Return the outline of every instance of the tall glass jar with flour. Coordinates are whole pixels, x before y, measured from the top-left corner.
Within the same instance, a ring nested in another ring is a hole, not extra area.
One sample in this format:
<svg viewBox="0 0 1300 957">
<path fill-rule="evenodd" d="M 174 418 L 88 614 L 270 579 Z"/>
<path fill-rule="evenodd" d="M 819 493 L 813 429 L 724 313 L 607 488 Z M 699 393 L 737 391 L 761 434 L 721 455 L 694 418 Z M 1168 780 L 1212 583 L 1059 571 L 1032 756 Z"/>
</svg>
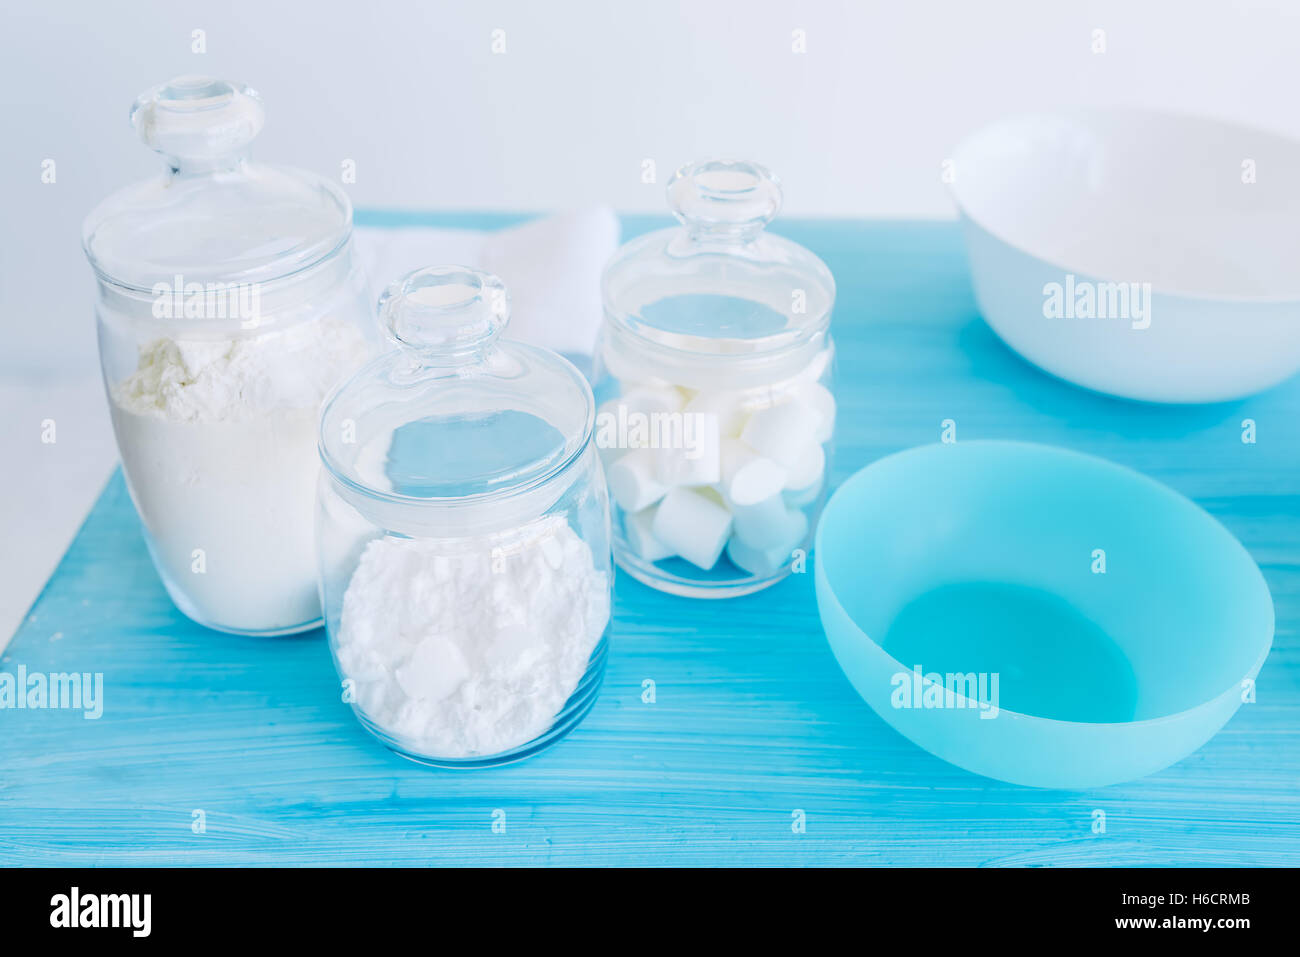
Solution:
<svg viewBox="0 0 1300 957">
<path fill-rule="evenodd" d="M 181 77 L 147 92 L 135 102 L 130 119 L 141 140 L 166 158 L 163 175 L 116 192 L 93 211 L 84 224 L 83 246 L 97 279 L 97 324 L 102 369 L 123 470 L 157 571 L 175 604 L 196 623 L 224 631 L 265 635 L 302 631 L 321 622 L 314 561 L 314 493 L 319 464 L 315 444 L 320 405 L 326 393 L 366 358 L 375 337 L 367 287 L 351 239 L 351 205 L 339 186 L 311 173 L 251 163 L 249 145 L 264 123 L 263 103 L 252 89 L 204 77 Z"/>
<path fill-rule="evenodd" d="M 692 597 L 723 598 L 754 592 L 803 569 L 827 486 L 836 413 L 831 384 L 833 348 L 829 327 L 836 286 L 827 266 L 808 249 L 764 229 L 780 209 L 782 194 L 777 179 L 761 165 L 742 161 L 712 160 L 681 167 L 668 184 L 669 201 L 682 226 L 635 237 L 618 251 L 603 274 L 604 319 L 596 358 L 597 438 L 615 505 L 615 553 L 618 564 L 636 578 L 661 590 Z"/>
<path fill-rule="evenodd" d="M 364 726 L 395 751 L 420 762 L 447 767 L 487 766 L 518 760 L 554 743 L 575 727 L 595 701 L 605 666 L 612 586 L 608 495 L 593 441 L 594 398 L 582 373 L 555 353 L 501 337 L 508 318 L 508 296 L 499 278 L 462 267 L 421 269 L 390 285 L 379 301 L 380 324 L 398 348 L 367 365 L 327 400 L 320 427 L 319 541 L 321 586 L 330 645 L 346 697 Z"/>
</svg>

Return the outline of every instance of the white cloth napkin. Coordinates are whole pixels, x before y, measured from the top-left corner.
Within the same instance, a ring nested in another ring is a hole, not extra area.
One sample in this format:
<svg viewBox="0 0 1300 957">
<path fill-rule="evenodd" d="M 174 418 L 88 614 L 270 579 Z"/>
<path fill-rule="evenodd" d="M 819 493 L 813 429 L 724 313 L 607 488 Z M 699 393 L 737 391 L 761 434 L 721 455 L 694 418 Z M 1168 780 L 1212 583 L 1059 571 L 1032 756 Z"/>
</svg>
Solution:
<svg viewBox="0 0 1300 957">
<path fill-rule="evenodd" d="M 591 355 L 601 317 L 600 274 L 619 242 L 619 222 L 610 207 L 599 206 L 535 220 L 513 228 L 493 232 L 425 227 L 358 227 L 355 232 L 357 246 L 370 277 L 374 299 L 388 283 L 420 267 L 451 264 L 470 266 L 496 273 L 507 284 L 512 304 L 507 336 L 570 355 Z"/>
</svg>

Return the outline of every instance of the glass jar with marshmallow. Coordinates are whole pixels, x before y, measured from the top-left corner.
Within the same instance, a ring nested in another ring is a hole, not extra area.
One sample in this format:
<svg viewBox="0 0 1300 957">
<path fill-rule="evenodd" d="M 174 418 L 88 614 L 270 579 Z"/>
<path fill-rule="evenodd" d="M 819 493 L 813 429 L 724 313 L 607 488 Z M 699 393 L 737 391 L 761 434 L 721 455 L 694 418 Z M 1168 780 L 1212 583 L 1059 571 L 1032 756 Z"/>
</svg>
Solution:
<svg viewBox="0 0 1300 957">
<path fill-rule="evenodd" d="M 766 588 L 802 567 L 826 493 L 836 409 L 831 386 L 833 350 L 829 327 L 836 287 L 828 267 L 806 248 L 764 230 L 782 206 L 780 183 L 766 168 L 750 162 L 711 160 L 681 167 L 668 184 L 668 198 L 682 226 L 648 233 L 624 245 L 604 270 L 602 289 L 605 316 L 596 355 L 596 437 L 615 507 L 614 550 L 617 563 L 635 578 L 660 590 L 692 597 L 728 598 Z"/>
</svg>

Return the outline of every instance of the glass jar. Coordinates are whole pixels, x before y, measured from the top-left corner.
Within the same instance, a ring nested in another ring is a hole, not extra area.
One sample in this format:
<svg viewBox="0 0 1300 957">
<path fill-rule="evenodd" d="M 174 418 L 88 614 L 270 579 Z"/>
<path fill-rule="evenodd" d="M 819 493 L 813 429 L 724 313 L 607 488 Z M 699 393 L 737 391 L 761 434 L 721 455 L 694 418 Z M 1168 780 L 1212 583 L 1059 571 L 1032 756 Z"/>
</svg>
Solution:
<svg viewBox="0 0 1300 957">
<path fill-rule="evenodd" d="M 570 362 L 547 350 L 499 338 L 508 318 L 508 298 L 499 278 L 462 267 L 420 269 L 388 287 L 379 301 L 380 323 L 398 348 L 365 366 L 327 401 L 321 420 L 319 444 L 323 464 L 318 497 L 318 536 L 321 585 L 329 643 L 344 691 L 362 724 L 391 749 L 416 761 L 443 767 L 487 766 L 522 759 L 557 741 L 575 727 L 594 703 L 604 673 L 612 587 L 608 496 L 593 438 L 594 400 L 589 384 Z"/>
<path fill-rule="evenodd" d="M 83 247 L 97 278 L 97 325 L 102 371 L 123 469 L 155 566 L 174 603 L 195 622 L 223 631 L 262 635 L 298 632 L 321 624 L 316 584 L 313 505 L 319 464 L 316 437 L 321 402 L 328 391 L 365 359 L 377 340 L 365 280 L 351 240 L 351 204 L 340 188 L 315 174 L 250 163 L 249 145 L 264 123 L 260 97 L 252 89 L 202 77 L 182 77 L 142 94 L 130 114 L 139 137 L 168 160 L 164 175 L 114 193 L 86 218 Z"/>
<path fill-rule="evenodd" d="M 825 494 L 836 415 L 831 385 L 833 347 L 828 330 L 836 287 L 826 264 L 802 246 L 764 231 L 781 206 L 780 184 L 768 170 L 754 163 L 714 160 L 683 166 L 668 183 L 668 199 L 682 226 L 649 233 L 624 244 L 606 268 L 601 282 L 605 315 L 596 355 L 597 439 L 615 506 L 614 551 L 619 566 L 647 585 L 683 596 L 719 598 L 746 594 L 776 583 L 805 560 Z"/>
</svg>

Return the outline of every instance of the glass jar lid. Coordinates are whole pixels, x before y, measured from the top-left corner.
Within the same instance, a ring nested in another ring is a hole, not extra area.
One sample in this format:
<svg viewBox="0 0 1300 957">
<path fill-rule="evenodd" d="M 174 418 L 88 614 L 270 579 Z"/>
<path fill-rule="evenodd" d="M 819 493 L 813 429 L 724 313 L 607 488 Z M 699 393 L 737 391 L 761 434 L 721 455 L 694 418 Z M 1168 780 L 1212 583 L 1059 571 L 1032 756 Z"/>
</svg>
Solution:
<svg viewBox="0 0 1300 957">
<path fill-rule="evenodd" d="M 612 321 L 641 339 L 672 350 L 705 355 L 767 355 L 803 344 L 826 330 L 835 294 L 834 281 L 828 268 L 816 255 L 798 244 L 764 230 L 781 208 L 782 194 L 778 179 L 762 165 L 744 161 L 710 160 L 682 166 L 672 177 L 667 188 L 669 203 L 682 226 L 648 233 L 625 244 L 606 267 L 602 281 L 605 310 Z"/>
<path fill-rule="evenodd" d="M 248 158 L 250 144 L 264 124 L 263 101 L 253 89 L 206 77 L 182 76 L 148 91 L 136 100 L 129 117 L 141 140 L 168 160 L 163 176 L 125 188 L 109 197 L 92 212 L 83 226 L 83 248 L 99 278 L 130 289 L 149 290 L 159 283 L 172 284 L 180 275 L 185 283 L 255 283 L 287 278 L 328 258 L 348 241 L 351 229 L 351 204 L 340 187 L 310 172 L 251 163 Z"/>
<path fill-rule="evenodd" d="M 323 408 L 319 446 L 326 467 L 345 487 L 368 498 L 392 504 L 485 504 L 547 484 L 583 452 L 593 432 L 594 402 L 589 384 L 571 363 L 551 351 L 500 337 L 509 317 L 509 296 L 499 277 L 458 265 L 420 269 L 389 285 L 378 301 L 381 324 L 398 348 L 370 363 L 338 388 Z"/>
</svg>

